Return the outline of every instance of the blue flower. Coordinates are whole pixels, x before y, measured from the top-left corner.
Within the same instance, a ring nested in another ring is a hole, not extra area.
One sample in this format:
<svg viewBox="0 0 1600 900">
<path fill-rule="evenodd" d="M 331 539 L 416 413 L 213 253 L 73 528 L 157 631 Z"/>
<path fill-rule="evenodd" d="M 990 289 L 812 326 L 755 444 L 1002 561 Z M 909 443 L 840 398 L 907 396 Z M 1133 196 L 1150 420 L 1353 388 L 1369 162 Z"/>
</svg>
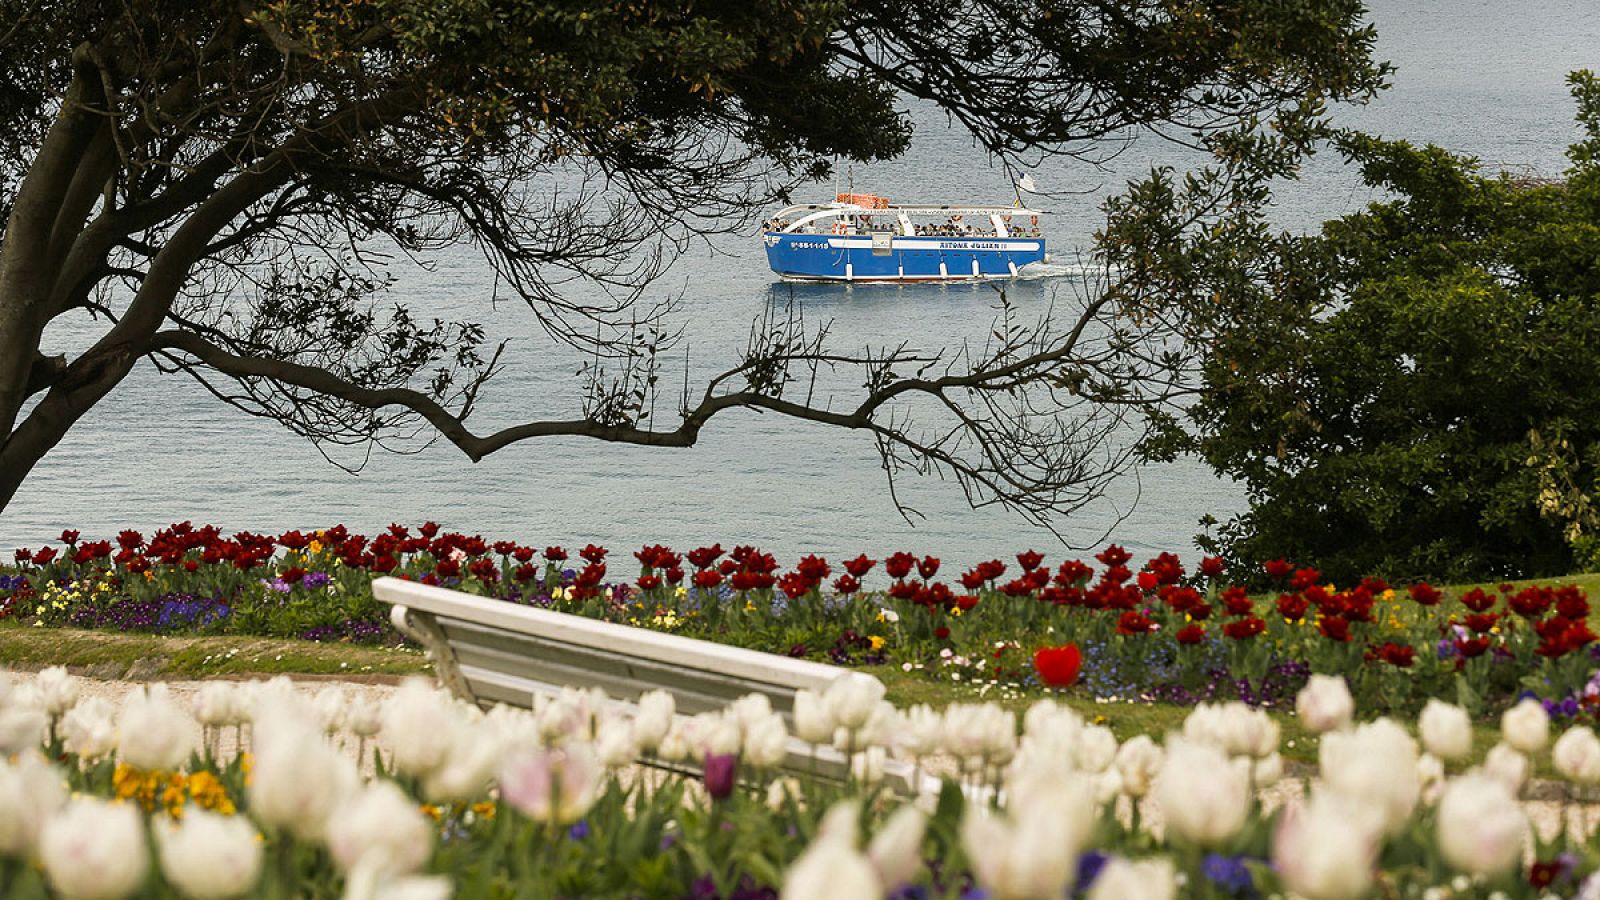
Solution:
<svg viewBox="0 0 1600 900">
<path fill-rule="evenodd" d="M 1100 851 L 1092 850 L 1083 853 L 1078 857 L 1075 883 L 1078 892 L 1087 892 L 1092 886 L 1109 860 L 1109 855 Z"/>
<path fill-rule="evenodd" d="M 568 838 L 574 841 L 581 841 L 587 838 L 590 833 L 590 828 L 585 819 L 581 819 L 571 826 L 568 831 Z"/>
<path fill-rule="evenodd" d="M 1215 853 L 1207 853 L 1202 862 L 1201 871 L 1206 878 L 1235 897 L 1255 897 L 1259 894 L 1255 889 L 1252 874 L 1245 862 L 1246 856 L 1226 856 Z"/>
</svg>

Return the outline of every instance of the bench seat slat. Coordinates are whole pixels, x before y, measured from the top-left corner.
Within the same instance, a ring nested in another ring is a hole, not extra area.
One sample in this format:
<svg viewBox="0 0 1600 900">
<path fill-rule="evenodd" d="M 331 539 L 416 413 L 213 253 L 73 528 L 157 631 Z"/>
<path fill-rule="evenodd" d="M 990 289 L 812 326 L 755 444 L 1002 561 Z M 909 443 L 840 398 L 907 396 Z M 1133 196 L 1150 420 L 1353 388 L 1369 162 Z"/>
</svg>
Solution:
<svg viewBox="0 0 1600 900">
<path fill-rule="evenodd" d="M 820 690 L 845 673 L 828 665 L 597 620 L 485 598 L 395 578 L 385 577 L 373 581 L 373 593 L 382 601 L 439 616 L 511 632 L 538 635 L 553 642 L 629 654 L 642 661 L 651 661 L 670 666 L 715 671 L 756 684 L 769 684 L 790 691 L 803 687 Z"/>
<path fill-rule="evenodd" d="M 470 668 L 511 675 L 537 684 L 552 686 L 543 693 L 559 693 L 563 685 L 601 688 L 612 698 L 632 702 L 646 691 L 661 688 L 673 693 L 677 709 L 685 714 L 718 711 L 750 691 L 734 683 L 709 681 L 677 676 L 669 671 L 642 670 L 632 674 L 620 671 L 607 671 L 582 665 L 583 657 L 547 658 L 540 655 L 547 649 L 536 642 L 507 641 L 503 642 L 460 641 L 446 624 L 459 666 L 471 682 Z M 518 706 L 527 706 L 530 698 L 524 696 L 515 701 Z M 785 701 L 792 707 L 792 693 Z"/>
</svg>

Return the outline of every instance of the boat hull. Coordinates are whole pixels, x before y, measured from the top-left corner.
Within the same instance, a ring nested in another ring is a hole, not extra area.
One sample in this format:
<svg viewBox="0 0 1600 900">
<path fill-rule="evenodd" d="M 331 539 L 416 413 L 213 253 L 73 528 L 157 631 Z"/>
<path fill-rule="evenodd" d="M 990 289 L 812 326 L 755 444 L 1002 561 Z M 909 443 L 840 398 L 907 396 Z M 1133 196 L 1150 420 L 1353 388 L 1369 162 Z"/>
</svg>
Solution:
<svg viewBox="0 0 1600 900">
<path fill-rule="evenodd" d="M 1024 265 L 1045 261 L 1045 242 L 1042 238 L 954 237 L 910 237 L 883 235 L 841 235 L 765 232 L 764 242 L 771 269 L 786 279 L 816 281 L 867 282 L 906 282 L 951 281 L 1014 277 Z"/>
</svg>

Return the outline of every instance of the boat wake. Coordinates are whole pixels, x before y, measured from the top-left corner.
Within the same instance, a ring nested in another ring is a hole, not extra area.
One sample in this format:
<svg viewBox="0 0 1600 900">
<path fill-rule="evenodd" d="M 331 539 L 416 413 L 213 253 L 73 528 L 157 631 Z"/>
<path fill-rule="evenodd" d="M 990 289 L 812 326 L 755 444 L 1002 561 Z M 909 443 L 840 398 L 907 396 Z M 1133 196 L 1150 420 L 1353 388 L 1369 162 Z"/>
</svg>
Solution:
<svg viewBox="0 0 1600 900">
<path fill-rule="evenodd" d="M 1081 263 L 1061 263 L 1045 261 L 1030 263 L 1020 268 L 1016 277 L 1020 279 L 1039 279 L 1061 277 L 1079 277 L 1104 276 L 1112 273 L 1106 266 Z"/>
</svg>

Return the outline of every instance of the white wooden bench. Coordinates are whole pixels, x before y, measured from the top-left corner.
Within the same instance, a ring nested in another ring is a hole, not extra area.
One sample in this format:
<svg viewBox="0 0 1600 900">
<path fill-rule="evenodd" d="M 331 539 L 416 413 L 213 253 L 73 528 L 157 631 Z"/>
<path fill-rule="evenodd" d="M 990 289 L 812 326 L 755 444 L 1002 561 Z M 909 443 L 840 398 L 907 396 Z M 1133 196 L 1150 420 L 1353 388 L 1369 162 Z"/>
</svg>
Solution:
<svg viewBox="0 0 1600 900">
<path fill-rule="evenodd" d="M 611 697 L 631 704 L 647 691 L 659 689 L 672 693 L 679 714 L 719 711 L 744 694 L 762 693 L 793 729 L 794 695 L 801 687 L 821 692 L 848 669 L 496 600 L 390 577 L 380 577 L 371 584 L 376 598 L 391 605 L 391 623 L 426 650 L 441 683 L 459 699 L 485 707 L 498 703 L 529 709 L 535 694 L 557 695 L 564 687 L 601 688 Z M 849 766 L 844 754 L 793 738 L 784 768 L 841 781 L 848 776 Z M 893 758 L 884 764 L 885 784 L 900 794 L 938 791 L 940 782 Z"/>
</svg>

